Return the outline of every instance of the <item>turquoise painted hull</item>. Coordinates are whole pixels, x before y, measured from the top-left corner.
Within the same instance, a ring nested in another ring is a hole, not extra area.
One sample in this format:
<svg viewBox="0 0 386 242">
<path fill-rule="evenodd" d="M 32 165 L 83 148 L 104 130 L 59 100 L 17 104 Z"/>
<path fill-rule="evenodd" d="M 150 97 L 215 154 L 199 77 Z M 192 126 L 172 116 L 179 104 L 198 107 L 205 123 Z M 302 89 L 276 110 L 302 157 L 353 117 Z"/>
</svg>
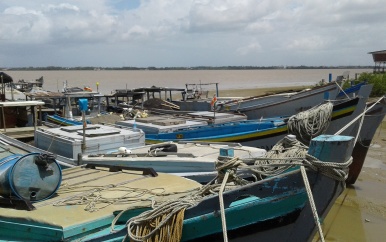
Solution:
<svg viewBox="0 0 386 242">
<path fill-rule="evenodd" d="M 147 144 L 152 144 L 170 141 L 178 142 L 181 141 L 219 142 L 233 142 L 269 150 L 280 140 L 289 133 L 285 118 L 268 118 L 260 121 L 256 120 L 251 120 L 240 122 L 229 123 L 218 125 L 209 125 L 186 129 L 182 129 L 178 131 L 169 133 L 149 134 L 145 134 Z M 363 112 L 366 104 L 367 97 L 365 98 L 356 98 L 346 101 L 342 101 L 334 105 L 332 115 L 331 122 L 325 134 L 334 134 L 344 126 Z M 357 130 L 357 126 L 352 126 L 342 134 L 347 135 L 355 136 Z"/>
<path fill-rule="evenodd" d="M 146 134 L 146 142 L 151 143 L 155 143 L 171 141 L 194 141 L 217 142 L 241 142 L 252 141 L 258 138 L 280 134 L 287 134 L 286 122 L 286 118 L 273 118 L 271 119 L 266 119 L 262 121 L 246 121 L 225 123 L 223 124 L 208 125 L 192 128 L 182 129 L 175 132 L 168 133 Z"/>
<path fill-rule="evenodd" d="M 228 231 L 234 231 L 240 228 L 261 223 L 278 218 L 281 220 L 287 216 L 298 216 L 300 210 L 304 207 L 307 200 L 307 196 L 304 190 L 299 190 L 296 194 L 289 193 L 262 199 L 255 197 L 251 197 L 236 201 L 229 206 L 225 211 L 226 213 L 227 227 Z M 197 239 L 201 239 L 214 234 L 218 234 L 222 233 L 222 225 L 219 211 L 215 212 L 212 212 L 184 220 L 183 226 L 182 237 L 181 241 L 188 241 Z M 128 229 L 123 225 L 119 225 L 114 228 L 118 231 L 115 235 L 110 233 L 110 227 L 89 236 L 83 237 L 84 241 L 94 240 L 113 241 L 122 241 L 126 234 L 122 232 Z M 252 214 L 256 216 L 251 216 Z"/>
<path fill-rule="evenodd" d="M 308 203 L 302 176 L 297 166 L 279 175 L 255 182 L 224 192 L 223 197 L 227 230 L 231 241 L 260 241 L 266 239 L 273 241 L 280 241 L 283 237 L 290 241 L 305 241 L 312 237 L 316 231 L 311 209 Z M 126 221 L 147 209 L 136 206 L 126 212 L 118 221 L 114 231 L 111 231 L 111 224 L 119 212 L 127 208 L 128 204 L 114 203 L 110 206 L 94 212 L 85 211 L 83 206 L 66 204 L 58 207 L 53 206 L 52 202 L 84 197 L 83 189 L 79 190 L 79 195 L 65 195 L 68 191 L 64 188 L 58 191 L 58 197 L 37 204 L 36 211 L 22 211 L 0 207 L 0 234 L 2 240 L 23 241 L 120 241 L 127 235 Z M 171 185 L 177 184 L 185 188 L 187 183 L 197 188 L 201 187 L 189 180 L 176 178 L 169 174 L 155 174 L 145 169 L 141 175 L 133 172 L 122 172 L 123 167 L 110 167 L 108 171 L 91 164 L 85 167 L 76 167 L 67 169 L 62 181 L 84 188 L 88 183 L 89 189 L 94 190 L 97 184 L 105 186 L 110 183 L 115 188 L 120 188 L 114 182 L 136 188 L 141 180 L 146 189 L 160 189 L 165 182 L 164 189 Z M 216 236 L 221 239 L 222 229 L 219 199 L 218 195 L 211 195 L 206 197 L 195 206 L 191 207 L 185 211 L 182 241 L 217 241 Z M 344 181 L 335 180 L 316 172 L 309 170 L 307 175 L 316 205 L 320 221 L 326 216 L 333 203 L 345 188 Z M 338 138 L 327 136 L 315 138 L 309 149 L 309 154 L 327 162 L 346 161 L 351 154 L 354 141 L 354 137 L 344 137 Z M 143 204 L 145 200 L 140 200 L 136 197 L 139 206 Z M 169 182 L 174 178 L 176 182 Z M 114 190 L 114 194 L 121 190 Z M 61 212 L 62 216 L 54 211 Z"/>
<path fill-rule="evenodd" d="M 83 123 L 82 121 L 78 121 L 72 120 L 58 116 L 59 115 L 47 115 L 47 120 L 55 124 L 57 124 L 63 126 L 69 126 L 78 125 L 82 125 Z M 87 121 L 86 121 L 86 123 L 91 123 Z"/>
</svg>

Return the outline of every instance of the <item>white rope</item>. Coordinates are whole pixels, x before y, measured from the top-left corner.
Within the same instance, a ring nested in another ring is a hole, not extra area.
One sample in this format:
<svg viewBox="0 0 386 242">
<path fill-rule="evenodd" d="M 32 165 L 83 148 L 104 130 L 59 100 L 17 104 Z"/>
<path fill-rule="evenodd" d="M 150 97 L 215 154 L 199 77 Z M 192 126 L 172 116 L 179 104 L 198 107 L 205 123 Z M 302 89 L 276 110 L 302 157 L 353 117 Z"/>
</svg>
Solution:
<svg viewBox="0 0 386 242">
<path fill-rule="evenodd" d="M 219 198 L 221 214 L 221 218 L 223 234 L 224 242 L 226 242 L 228 241 L 227 232 L 226 220 L 224 204 L 223 196 L 223 192 L 225 188 L 225 186 L 228 180 L 229 175 L 229 171 L 228 170 L 225 174 L 224 179 L 221 185 L 221 187 L 219 193 Z"/>
<path fill-rule="evenodd" d="M 383 99 L 386 97 L 382 97 L 376 101 L 373 105 L 366 109 L 359 115 L 343 127 L 338 131 L 334 134 L 337 135 L 339 135 L 351 125 L 355 122 L 360 118 L 365 115 L 365 113 L 369 111 L 371 109 L 378 103 Z M 359 129 L 358 132 L 360 131 Z"/>
<path fill-rule="evenodd" d="M 355 139 L 354 145 L 355 144 L 356 144 L 357 141 L 359 137 L 361 129 L 362 129 L 362 126 L 364 121 L 365 115 L 362 115 L 362 116 L 360 120 L 359 125 Z"/>
<path fill-rule="evenodd" d="M 378 129 L 377 130 L 379 131 L 375 132 L 374 137 L 376 136 L 379 137 L 381 132 L 382 132 L 384 124 L 384 123 L 381 122 L 379 125 Z M 364 147 L 370 148 L 373 144 L 372 143 L 366 144 L 363 142 L 362 141 L 362 140 L 358 138 L 358 141 L 356 141 Z M 368 116 L 372 116 L 374 117 L 379 116 L 383 116 L 384 118 L 385 114 L 383 113 L 379 113 L 381 114 L 371 115 L 366 115 Z"/>
<path fill-rule="evenodd" d="M 304 166 L 301 166 L 300 168 L 303 179 L 308 197 L 311 208 L 316 226 L 317 226 L 319 234 L 319 236 L 322 242 L 324 242 L 324 236 L 319 219 L 317 212 L 316 206 L 314 201 L 313 196 L 308 179 L 306 171 Z"/>
<path fill-rule="evenodd" d="M 138 189 L 122 186 L 128 182 L 124 181 L 118 184 L 111 184 L 100 187 L 89 188 L 82 193 L 65 201 L 61 201 L 55 204 L 56 206 L 63 205 L 86 205 L 85 210 L 92 212 L 106 207 L 114 203 L 127 204 L 140 201 L 144 201 L 151 202 L 153 209 L 131 218 L 126 224 L 127 228 L 127 236 L 134 241 L 142 241 L 147 240 L 151 241 L 154 237 L 168 239 L 176 239 L 181 234 L 176 230 L 174 230 L 173 224 L 177 224 L 182 230 L 183 211 L 197 205 L 206 197 L 215 195 L 219 196 L 219 200 L 221 212 L 221 218 L 224 241 L 228 241 L 225 210 L 223 192 L 239 188 L 243 185 L 251 183 L 237 176 L 237 168 L 249 169 L 254 171 L 262 176 L 266 175 L 269 176 L 282 173 L 289 168 L 301 166 L 301 171 L 304 179 L 308 177 L 305 173 L 305 167 L 342 182 L 348 176 L 347 171 L 351 160 L 343 163 L 323 162 L 318 160 L 314 157 L 306 154 L 308 147 L 302 144 L 297 139 L 285 138 L 273 147 L 272 152 L 268 152 L 266 157 L 256 161 L 254 166 L 250 167 L 243 163 L 239 158 L 224 159 L 216 161 L 216 167 L 218 174 L 216 178 L 209 183 L 197 189 L 181 192 L 178 194 L 185 194 L 177 198 L 166 202 L 156 203 L 155 197 L 168 195 L 164 191 L 158 192 L 154 190 Z M 305 186 L 312 208 L 315 221 L 318 221 L 316 209 L 312 196 L 311 188 L 309 188 L 309 182 L 305 180 Z M 126 192 L 122 196 L 118 196 L 114 198 L 108 197 L 104 197 L 102 191 L 112 191 L 117 190 Z M 122 211 L 114 220 L 112 224 L 111 230 L 114 231 L 114 224 L 125 211 Z M 143 226 L 151 224 L 144 233 Z M 152 225 L 150 221 L 157 221 L 157 225 Z M 74 187 L 68 187 L 69 191 L 77 188 Z M 82 190 L 87 187 L 77 187 Z M 67 191 L 62 189 L 62 193 Z M 99 203 L 100 207 L 96 207 Z M 174 234 L 177 231 L 178 235 Z"/>
<path fill-rule="evenodd" d="M 288 121 L 288 125 L 289 133 L 296 135 L 298 139 L 304 143 L 308 144 L 312 138 L 317 136 L 325 132 L 329 126 L 332 115 L 333 108 L 333 104 L 331 102 L 327 102 L 327 103 L 316 106 L 308 110 L 299 113 L 290 117 Z"/>
<path fill-rule="evenodd" d="M 343 88 L 336 82 L 335 83 L 338 87 L 345 95 L 348 99 L 351 99 L 348 95 L 344 90 L 345 89 L 341 89 Z"/>
</svg>

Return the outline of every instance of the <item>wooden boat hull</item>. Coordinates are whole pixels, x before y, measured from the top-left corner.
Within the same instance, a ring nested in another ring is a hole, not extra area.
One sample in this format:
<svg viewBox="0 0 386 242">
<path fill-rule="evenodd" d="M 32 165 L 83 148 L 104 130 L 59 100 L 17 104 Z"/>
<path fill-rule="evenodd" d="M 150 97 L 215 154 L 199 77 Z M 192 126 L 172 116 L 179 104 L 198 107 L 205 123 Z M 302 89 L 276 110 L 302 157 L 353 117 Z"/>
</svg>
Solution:
<svg viewBox="0 0 386 242">
<path fill-rule="evenodd" d="M 276 119 L 277 124 L 282 124 L 267 128 L 255 129 L 248 132 L 240 133 L 224 131 L 224 135 L 220 135 L 209 137 L 210 133 L 210 126 L 208 126 L 208 131 L 203 131 L 197 132 L 198 129 L 191 128 L 191 129 L 179 132 L 160 134 L 146 134 L 146 143 L 152 144 L 161 142 L 172 141 L 176 142 L 181 141 L 192 141 L 215 142 L 236 142 L 246 146 L 252 146 L 269 150 L 281 139 L 288 134 L 288 127 L 285 123 L 285 119 L 282 118 L 280 123 L 280 119 Z M 342 101 L 339 103 L 334 105 L 331 122 L 325 134 L 334 134 L 356 117 L 362 113 L 365 107 L 367 99 L 371 91 L 372 86 L 367 85 L 363 88 L 360 96 L 347 101 Z M 347 128 L 342 134 L 355 136 L 358 129 L 358 124 L 354 124 Z M 275 120 L 274 118 L 270 119 L 263 119 L 262 124 L 269 120 Z M 186 133 L 189 133 L 191 138 L 185 138 L 187 137 Z"/>
<path fill-rule="evenodd" d="M 129 219 L 150 208 L 153 200 L 159 203 L 173 199 L 179 200 L 186 196 L 192 196 L 191 192 L 201 187 L 197 182 L 167 174 L 156 173 L 151 169 L 137 169 L 125 167 L 116 167 L 88 164 L 88 165 L 63 170 L 63 182 L 56 195 L 49 199 L 35 203 L 29 212 L 12 203 L 10 207 L 0 206 L 0 228 L 1 238 L 5 240 L 66 241 L 121 241 L 127 233 L 125 222 Z M 305 241 L 313 237 L 316 227 L 313 221 L 312 211 L 308 202 L 302 176 L 298 168 L 295 167 L 290 171 L 224 192 L 223 197 L 227 226 L 231 241 L 258 241 L 264 238 L 276 241 L 285 237 L 287 241 Z M 201 240 L 219 236 L 222 230 L 219 199 L 218 195 L 210 195 L 185 211 L 182 241 Z M 336 199 L 345 187 L 344 180 L 336 180 L 310 169 L 307 175 L 320 219 L 323 219 Z M 344 162 L 350 157 L 354 143 L 354 138 L 345 136 L 319 136 L 311 142 L 309 154 L 327 162 Z M 122 210 L 126 212 L 115 222 L 114 231 L 111 230 L 111 224 L 116 218 L 117 213 Z M 258 225 L 266 225 L 266 227 L 255 227 Z M 271 223 L 278 221 L 278 225 Z"/>
<path fill-rule="evenodd" d="M 258 102 L 258 104 L 253 104 L 247 105 L 243 108 L 238 108 L 236 111 L 246 114 L 249 120 L 258 119 L 266 117 L 283 116 L 290 116 L 309 109 L 321 103 L 325 100 L 329 100 L 330 99 L 334 100 L 338 92 L 337 85 L 333 83 L 326 86 L 319 87 L 308 91 L 303 91 L 289 96 L 279 101 L 266 102 L 262 101 Z M 223 106 L 225 111 L 231 110 L 227 106 Z"/>
<path fill-rule="evenodd" d="M 259 158 L 265 155 L 266 151 L 262 149 L 230 143 L 212 143 L 190 142 L 175 143 L 170 142 L 153 145 L 148 145 L 131 149 L 125 153 L 116 152 L 108 154 L 99 154 L 85 155 L 81 156 L 80 164 L 85 164 L 89 163 L 98 164 L 107 164 L 119 166 L 142 167 L 151 167 L 158 172 L 162 172 L 171 173 L 185 177 L 189 176 L 202 177 L 204 173 L 208 176 L 213 178 L 215 174 L 215 162 L 221 154 L 221 150 L 232 150 L 234 156 L 239 158 L 248 164 L 248 159 L 253 165 L 254 159 Z"/>
<path fill-rule="evenodd" d="M 46 129 L 40 128 L 35 131 L 34 141 L 37 148 L 65 157 L 72 160 L 71 165 L 78 165 L 78 154 L 82 153 L 86 154 L 102 152 L 107 152 L 115 150 L 122 146 L 128 148 L 142 146 L 145 144 L 145 140 L 144 133 L 139 130 L 126 129 L 108 126 L 106 125 L 92 124 L 84 128 L 83 125 L 66 126 L 57 128 L 50 128 Z M 83 128 L 84 130 L 84 137 L 83 134 Z"/>
<path fill-rule="evenodd" d="M 385 116 L 386 112 L 386 103 L 385 98 L 379 103 L 375 105 L 372 109 L 367 112 L 364 118 L 358 141 L 356 143 L 353 150 L 353 162 L 350 166 L 349 176 L 346 181 L 347 184 L 354 184 L 356 181 L 360 173 L 364 163 L 368 150 L 371 145 L 371 142 L 374 136 L 377 129 L 382 122 Z M 368 103 L 366 109 L 372 106 L 374 103 Z"/>
<path fill-rule="evenodd" d="M 189 141 L 212 142 L 234 142 L 244 144 L 242 145 L 257 147 L 256 142 L 258 140 L 266 140 L 272 137 L 284 137 L 288 133 L 285 119 L 281 118 L 274 118 L 270 119 L 266 119 L 261 121 L 253 121 L 235 122 L 219 125 L 207 125 L 195 128 L 184 129 L 171 133 L 145 134 L 146 139 L 146 143 L 152 144 L 157 143 L 171 141 L 177 142 L 180 141 Z M 276 139 L 280 139 L 274 138 L 272 142 Z"/>
<path fill-rule="evenodd" d="M 68 126 L 79 125 L 83 125 L 83 122 L 81 121 L 73 120 L 61 117 L 57 115 L 47 115 L 46 119 L 50 122 L 61 126 Z M 88 121 L 85 122 L 88 124 L 90 124 L 90 122 Z"/>
<path fill-rule="evenodd" d="M 316 227 L 312 220 L 312 211 L 307 199 L 306 191 L 303 186 L 303 178 L 296 169 L 283 174 L 244 186 L 241 190 L 237 189 L 226 192 L 223 194 L 228 237 L 230 241 L 260 241 L 264 239 L 271 241 L 280 241 L 284 238 L 288 241 L 306 241 L 313 237 L 316 231 Z M 219 196 L 210 196 L 195 206 L 185 211 L 184 221 L 181 241 L 223 241 L 222 224 L 220 213 Z M 336 199 L 345 188 L 345 184 L 317 173 L 309 172 L 308 177 L 314 196 L 320 221 L 324 218 Z M 85 241 L 106 241 L 123 239 L 127 232 L 125 225 L 119 225 L 113 233 L 108 229 L 84 238 Z M 338 152 L 343 151 L 341 155 L 348 158 L 354 145 L 353 138 L 349 148 L 345 144 Z M 318 150 L 322 153 L 329 152 L 328 156 L 337 158 L 337 154 L 334 150 L 319 147 L 310 149 Z M 310 147 L 315 147 L 312 143 Z M 319 155 L 309 152 L 313 155 Z"/>
</svg>

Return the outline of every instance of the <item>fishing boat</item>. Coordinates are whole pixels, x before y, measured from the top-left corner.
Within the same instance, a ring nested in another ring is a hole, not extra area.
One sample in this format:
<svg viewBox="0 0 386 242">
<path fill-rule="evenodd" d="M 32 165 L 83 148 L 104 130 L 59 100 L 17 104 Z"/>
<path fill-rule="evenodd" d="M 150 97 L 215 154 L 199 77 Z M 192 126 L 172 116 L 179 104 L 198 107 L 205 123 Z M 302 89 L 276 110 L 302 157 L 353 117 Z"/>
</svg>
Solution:
<svg viewBox="0 0 386 242">
<path fill-rule="evenodd" d="M 361 128 L 354 147 L 353 152 L 353 162 L 350 166 L 349 176 L 346 180 L 347 184 L 354 184 L 356 181 L 362 169 L 368 150 L 371 145 L 372 140 L 378 128 L 384 119 L 386 114 L 386 96 L 383 97 L 374 102 L 367 103 L 366 108 L 366 112 L 361 121 Z"/>
<path fill-rule="evenodd" d="M 199 172 L 202 177 L 206 173 L 206 177 L 212 177 L 214 169 L 214 161 L 220 148 L 232 148 L 237 156 L 244 159 L 254 159 L 262 156 L 267 152 L 263 149 L 254 147 L 250 147 L 235 143 L 179 142 L 180 143 L 166 142 L 163 144 L 151 145 L 145 145 L 145 140 L 143 131 L 139 129 L 129 129 L 116 126 L 102 125 L 86 125 L 83 137 L 83 125 L 66 126 L 53 128 L 47 128 L 38 127 L 35 134 L 34 146 L 1 134 L 0 135 L 0 141 L 10 146 L 17 147 L 25 152 L 42 152 L 55 156 L 62 167 L 68 167 L 80 165 L 87 163 L 91 160 L 99 164 L 122 165 L 128 165 L 132 167 L 152 167 L 157 171 L 172 173 L 188 177 L 196 177 Z"/>
<path fill-rule="evenodd" d="M 66 118 L 64 118 L 56 114 L 52 115 L 46 115 L 46 121 L 47 121 L 54 124 L 62 126 L 68 126 L 79 125 L 83 125 L 83 121 L 79 120 L 72 119 Z M 86 121 L 87 124 L 91 124 L 91 122 L 87 120 Z"/>
<path fill-rule="evenodd" d="M 273 133 L 278 135 L 282 133 L 283 137 L 287 132 L 286 120 L 280 117 L 260 120 L 248 120 L 232 121 L 220 123 L 209 124 L 205 121 L 195 120 L 187 120 L 176 118 L 167 118 L 165 121 L 161 118 L 156 116 L 153 118 L 148 118 L 120 121 L 116 122 L 116 125 L 124 127 L 135 127 L 144 130 L 147 144 L 153 144 L 171 141 L 177 142 L 182 141 L 205 142 L 233 142 L 240 143 L 243 145 L 257 147 L 256 139 L 269 136 Z M 222 113 L 218 115 L 214 115 L 213 112 L 208 112 L 210 117 L 229 115 L 231 114 Z"/>
<path fill-rule="evenodd" d="M 334 100 L 344 98 L 350 98 L 349 94 L 353 94 L 354 98 L 364 84 L 362 83 L 343 91 L 335 81 L 326 85 L 304 90 L 299 92 L 278 94 L 260 97 L 255 97 L 239 100 L 226 102 L 218 104 L 218 109 L 225 111 L 236 111 L 247 115 L 248 119 L 258 119 L 264 117 L 269 117 L 283 115 L 293 115 L 311 108 L 321 103 L 326 100 Z"/>
<path fill-rule="evenodd" d="M 372 85 L 365 85 L 356 97 L 352 99 L 336 102 L 331 108 L 331 113 L 327 113 L 324 107 L 319 107 L 320 111 L 311 110 L 316 118 L 311 118 L 312 115 L 301 113 L 292 117 L 286 118 L 280 118 L 264 119 L 256 121 L 251 120 L 225 123 L 215 125 L 191 126 L 181 129 L 181 123 L 177 126 L 171 124 L 170 118 L 167 126 L 164 124 L 159 126 L 152 124 L 150 120 L 143 123 L 137 121 L 137 125 L 145 131 L 146 135 L 146 142 L 152 144 L 169 140 L 176 142 L 222 142 L 226 141 L 239 142 L 245 147 L 257 147 L 268 150 L 271 150 L 277 142 L 289 133 L 295 134 L 302 139 L 304 144 L 308 144 L 311 138 L 323 133 L 330 134 L 334 134 L 338 132 L 348 135 L 357 136 L 359 130 L 367 135 L 362 135 L 357 141 L 358 145 L 367 139 L 373 137 L 374 133 L 368 133 L 364 130 L 375 129 L 379 124 L 379 120 L 371 119 L 364 115 L 369 109 L 364 110 L 367 98 L 371 90 Z M 159 166 L 162 166 L 162 171 L 167 172 L 173 172 L 172 168 L 157 162 L 161 158 L 147 157 L 143 156 L 151 156 L 145 152 L 138 158 L 135 154 L 122 156 L 120 155 L 103 154 L 82 156 L 85 161 L 98 160 L 99 163 L 115 161 L 119 164 L 129 163 L 133 160 L 133 164 L 138 165 L 142 162 L 146 163 L 152 161 L 151 165 L 160 169 Z M 350 167 L 350 177 L 358 175 L 362 166 L 365 157 L 359 153 L 354 153 L 354 161 Z M 243 126 L 248 127 L 249 123 L 251 132 L 239 132 L 243 135 L 237 136 L 231 134 L 236 134 L 237 128 L 241 130 Z M 307 126 L 309 122 L 318 124 L 320 126 L 314 125 L 312 130 L 307 130 Z M 360 127 L 359 117 L 365 117 L 366 122 Z M 122 121 L 119 125 L 123 125 L 130 123 L 134 125 L 136 121 Z M 305 124 L 299 125 L 298 120 L 308 120 Z M 149 137 L 157 137 L 164 136 L 164 139 L 152 139 Z M 206 168 L 198 168 L 197 165 L 194 169 L 198 172 Z M 218 134 L 210 136 L 217 129 Z M 204 165 L 198 163 L 199 166 L 205 167 Z M 355 170 L 354 167 L 359 167 L 359 170 Z M 318 119 L 324 115 L 324 119 Z M 324 106 L 329 106 L 327 102 Z M 303 113 L 312 112 L 310 110 Z"/>
<path fill-rule="evenodd" d="M 289 90 L 285 92 L 248 97 L 220 97 L 216 86 L 216 103 L 213 108 L 213 99 L 204 98 L 192 99 L 173 100 L 172 104 L 178 108 L 175 108 L 170 105 L 160 107 L 161 99 L 156 99 L 158 101 L 150 102 L 152 99 L 145 101 L 155 105 L 143 105 L 149 110 L 160 113 L 178 114 L 196 111 L 205 111 L 214 109 L 218 112 L 235 112 L 247 114 L 248 119 L 258 119 L 268 117 L 291 115 L 306 110 L 327 100 L 333 100 L 345 98 L 351 98 L 356 96 L 361 86 L 366 84 L 365 82 L 359 83 L 343 90 L 340 86 L 341 82 L 333 82 L 323 85 L 317 85 L 314 87 L 301 90 Z"/>
<path fill-rule="evenodd" d="M 34 139 L 34 146 L 42 150 L 67 158 L 63 161 L 71 165 L 78 165 L 78 154 L 85 154 L 114 151 L 121 147 L 131 148 L 145 145 L 145 135 L 141 130 L 137 129 L 137 130 L 113 127 L 108 125 L 95 124 L 85 125 L 64 126 L 55 128 L 42 128 L 40 127 L 36 129 Z M 31 147 L 27 145 L 24 145 L 28 149 Z M 15 141 L 8 141 L 11 143 Z"/>
<path fill-rule="evenodd" d="M 13 88 L 21 92 L 27 92 L 34 88 L 35 87 L 42 88 L 42 87 L 44 83 L 44 79 L 42 75 L 41 77 L 37 79 L 34 81 L 25 81 L 24 79 L 20 80 L 17 82 L 12 82 L 11 84 Z"/>
<path fill-rule="evenodd" d="M 355 97 L 358 93 L 358 92 L 362 86 L 367 84 L 368 83 L 364 81 L 351 86 L 345 89 L 340 91 L 337 96 L 337 99 L 341 98 L 350 97 Z"/>
<path fill-rule="evenodd" d="M 44 200 L 35 202 L 27 199 L 18 203 L 9 202 L 12 198 L 4 196 L 0 207 L 0 231 L 2 240 L 67 241 L 121 241 L 128 238 L 140 241 L 156 237 L 164 241 L 229 241 L 258 241 L 265 240 L 278 241 L 284 238 L 288 241 L 304 241 L 312 239 L 317 231 L 323 238 L 323 232 L 320 224 L 334 202 L 345 188 L 344 181 L 355 138 L 346 136 L 324 136 L 313 138 L 309 149 L 297 145 L 291 146 L 309 154 L 302 158 L 287 156 L 286 162 L 276 163 L 256 163 L 254 170 L 258 173 L 264 170 L 264 176 L 254 182 L 235 178 L 232 171 L 242 167 L 239 162 L 235 165 L 236 156 L 219 156 L 219 176 L 216 183 L 210 183 L 203 185 L 191 180 L 169 174 L 155 172 L 151 169 L 132 169 L 125 167 L 89 164 L 63 170 L 61 184 L 54 195 Z"/>
<path fill-rule="evenodd" d="M 106 154 L 101 153 L 97 154 L 83 155 L 81 164 L 91 162 L 99 164 L 104 164 L 127 165 L 136 167 L 140 166 L 153 167 L 156 171 L 172 173 L 197 180 L 200 179 L 200 182 L 210 180 L 213 176 L 213 172 L 210 172 L 214 164 L 210 161 L 214 154 L 210 150 L 217 149 L 231 145 L 223 143 L 181 142 L 179 143 L 169 142 L 130 149 L 129 152 L 118 152 Z M 366 104 L 366 108 L 363 114 L 357 116 L 358 121 L 361 125 L 360 132 L 357 137 L 353 153 L 353 162 L 349 167 L 350 169 L 346 184 L 354 184 L 361 171 L 368 149 L 375 132 L 384 118 L 386 111 L 385 99 L 384 97 L 376 102 L 371 102 Z M 243 146 L 240 144 L 233 144 L 234 149 L 248 150 L 249 154 L 245 156 L 237 155 L 243 158 L 244 162 L 250 165 L 246 160 L 263 156 L 263 152 L 260 153 L 258 148 L 253 148 L 249 146 Z M 169 147 L 174 145 L 177 146 L 171 151 Z M 251 149 L 256 149 L 253 153 Z"/>
<path fill-rule="evenodd" d="M 179 176 L 183 176 L 201 182 L 209 181 L 214 177 L 215 169 L 215 162 L 221 150 L 232 150 L 234 155 L 242 160 L 246 165 L 252 165 L 255 159 L 264 157 L 266 150 L 248 146 L 244 146 L 238 143 L 218 143 L 196 142 L 166 142 L 158 144 L 136 147 L 129 149 L 121 147 L 115 152 L 107 153 L 98 153 L 82 155 L 79 162 L 80 165 L 89 163 L 98 164 L 105 164 L 117 166 L 142 167 L 151 167 L 157 172 L 171 173 Z"/>
<path fill-rule="evenodd" d="M 322 102 L 327 99 L 334 99 L 339 91 L 338 85 L 334 82 L 325 85 L 312 88 L 305 89 L 301 91 L 289 91 L 285 93 L 271 94 L 262 95 L 250 97 L 220 97 L 216 86 L 216 96 L 217 100 L 215 110 L 221 112 L 243 112 L 255 108 L 260 108 L 275 103 L 281 103 L 281 105 L 292 102 L 287 108 L 286 112 L 293 109 L 297 109 L 297 111 L 305 110 Z M 180 113 L 198 111 L 205 111 L 213 109 L 212 103 L 212 98 L 200 98 L 188 99 L 184 98 L 181 100 L 173 100 L 172 103 L 179 107 L 178 110 L 170 110 L 174 113 Z M 262 115 L 258 117 L 248 117 L 248 119 L 256 119 L 262 117 L 268 117 L 284 115 L 287 114 L 281 114 L 273 113 L 266 115 Z M 161 108 L 152 108 L 147 106 L 148 109 L 160 112 L 170 112 L 169 107 Z M 287 116 L 296 113 L 294 112 L 288 112 Z M 301 99 L 303 102 L 296 101 Z"/>
<path fill-rule="evenodd" d="M 131 127 L 137 127 L 145 131 L 146 143 L 152 144 L 170 141 L 176 142 L 181 141 L 220 142 L 235 142 L 243 145 L 261 148 L 269 150 L 280 140 L 289 133 L 298 134 L 298 138 L 308 132 L 312 133 L 304 143 L 309 142 L 310 138 L 315 137 L 315 128 L 311 131 L 307 130 L 299 130 L 299 125 L 305 129 L 309 128 L 307 123 L 303 124 L 299 122 L 306 120 L 302 116 L 307 115 L 312 111 L 308 110 L 301 113 L 293 117 L 299 117 L 295 126 L 290 129 L 289 122 L 292 116 L 281 116 L 262 119 L 227 122 L 219 124 L 200 124 L 190 125 L 171 122 L 160 123 L 155 123 L 150 119 L 142 119 L 147 121 L 131 120 L 121 121 L 116 123 L 117 125 Z M 341 134 L 355 136 L 358 131 L 358 123 L 346 127 L 347 122 L 348 123 L 359 115 L 363 113 L 366 103 L 372 89 L 372 85 L 363 85 L 355 98 L 347 99 L 326 103 L 327 105 L 320 106 L 319 111 L 314 114 L 317 119 L 321 114 L 324 114 L 324 120 L 316 120 L 317 124 L 324 127 L 323 132 L 327 134 L 334 134 L 344 127 L 345 131 Z M 227 113 L 219 113 L 211 112 L 212 117 L 224 115 Z M 153 120 L 159 121 L 155 117 Z M 316 133 L 317 135 L 322 133 Z"/>
</svg>

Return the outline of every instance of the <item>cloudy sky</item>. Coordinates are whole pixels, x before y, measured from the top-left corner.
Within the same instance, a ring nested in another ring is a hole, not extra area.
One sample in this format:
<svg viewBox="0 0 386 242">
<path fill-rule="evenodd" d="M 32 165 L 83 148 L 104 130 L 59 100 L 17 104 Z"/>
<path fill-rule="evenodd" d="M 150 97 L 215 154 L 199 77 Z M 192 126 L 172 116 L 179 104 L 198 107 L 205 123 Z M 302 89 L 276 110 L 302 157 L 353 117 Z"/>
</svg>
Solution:
<svg viewBox="0 0 386 242">
<path fill-rule="evenodd" d="M 373 65 L 372 57 L 368 52 L 386 49 L 386 3 L 380 0 L 143 0 L 0 0 L 0 67 L 23 67 L 62 66 L 66 67 L 87 66 L 117 67 L 128 66 L 140 67 L 195 66 L 242 66 L 311 65 L 315 66 L 354 65 Z"/>
</svg>

